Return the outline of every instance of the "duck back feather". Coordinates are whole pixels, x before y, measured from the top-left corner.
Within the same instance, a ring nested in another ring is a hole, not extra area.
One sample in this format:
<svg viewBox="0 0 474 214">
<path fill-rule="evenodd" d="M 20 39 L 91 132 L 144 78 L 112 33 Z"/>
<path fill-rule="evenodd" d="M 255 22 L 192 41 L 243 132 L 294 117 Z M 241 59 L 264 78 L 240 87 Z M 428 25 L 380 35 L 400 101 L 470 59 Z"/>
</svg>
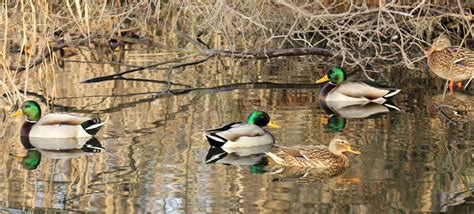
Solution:
<svg viewBox="0 0 474 214">
<path fill-rule="evenodd" d="M 52 113 L 40 118 L 40 120 L 33 124 L 29 132 L 28 136 L 32 137 L 47 138 L 66 138 L 85 137 L 89 137 L 96 134 L 99 130 L 105 123 L 98 118 L 92 119 L 85 117 L 64 113 Z"/>
<path fill-rule="evenodd" d="M 232 123 L 213 130 L 206 131 L 205 135 L 211 146 L 220 147 L 245 147 L 256 146 L 273 143 L 274 140 L 272 135 L 268 132 L 258 126 L 253 124 L 237 123 Z"/>
</svg>

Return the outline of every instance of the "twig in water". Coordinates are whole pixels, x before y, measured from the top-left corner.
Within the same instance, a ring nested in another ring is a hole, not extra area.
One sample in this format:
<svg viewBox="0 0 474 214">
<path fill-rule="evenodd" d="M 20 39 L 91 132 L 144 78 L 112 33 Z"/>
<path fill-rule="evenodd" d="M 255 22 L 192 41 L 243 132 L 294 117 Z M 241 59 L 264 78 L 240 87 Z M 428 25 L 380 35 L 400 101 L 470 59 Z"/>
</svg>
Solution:
<svg viewBox="0 0 474 214">
<path fill-rule="evenodd" d="M 88 79 L 80 82 L 83 83 L 94 83 L 108 81 L 117 79 L 123 76 L 123 75 L 135 72 L 144 70 L 150 68 L 156 67 L 162 65 L 163 65 L 174 62 L 178 62 L 190 57 L 190 56 L 182 58 L 179 59 L 162 62 L 157 63 L 129 70 L 114 74 L 99 77 Z M 162 70 L 166 70 L 169 68 L 157 68 L 155 69 Z"/>
</svg>

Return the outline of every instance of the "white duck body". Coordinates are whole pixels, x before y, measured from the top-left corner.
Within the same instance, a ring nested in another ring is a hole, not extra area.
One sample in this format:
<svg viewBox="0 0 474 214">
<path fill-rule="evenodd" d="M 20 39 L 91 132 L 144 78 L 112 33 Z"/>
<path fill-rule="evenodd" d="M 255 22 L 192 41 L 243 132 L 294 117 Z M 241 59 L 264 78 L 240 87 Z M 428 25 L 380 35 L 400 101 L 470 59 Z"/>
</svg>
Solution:
<svg viewBox="0 0 474 214">
<path fill-rule="evenodd" d="M 28 136 L 32 138 L 89 138 L 94 136 L 86 131 L 87 130 L 99 129 L 104 123 L 99 121 L 90 122 L 93 123 L 85 128 L 83 126 L 84 122 L 91 120 L 91 118 L 65 113 L 52 113 L 46 115 L 42 117 L 36 122 L 26 121 L 23 128 L 27 130 L 22 131 L 22 136 Z M 27 129 L 32 128 L 28 131 Z"/>
<path fill-rule="evenodd" d="M 29 143 L 33 146 L 39 150 L 70 150 L 81 149 L 92 137 L 70 138 L 53 138 L 35 137 L 31 137 L 30 135 L 29 139 Z"/>
<path fill-rule="evenodd" d="M 216 146 L 225 149 L 229 149 L 243 147 L 253 147 L 266 145 L 270 145 L 274 143 L 274 137 L 267 131 L 258 126 L 253 124 L 237 123 L 232 123 L 216 129 L 207 131 L 205 135 L 212 146 Z"/>
<path fill-rule="evenodd" d="M 330 90 L 324 98 L 324 99 L 328 104 L 337 108 L 341 107 L 337 107 L 339 102 L 346 103 L 343 105 L 347 105 L 347 103 L 351 103 L 351 105 L 363 105 L 371 102 L 375 103 L 382 104 L 387 101 L 387 97 L 388 99 L 401 91 L 399 89 L 383 88 L 376 87 L 369 84 L 365 82 L 344 82 L 344 83 L 336 85 L 332 83 L 327 83 L 328 89 L 322 89 L 325 90 Z"/>
</svg>

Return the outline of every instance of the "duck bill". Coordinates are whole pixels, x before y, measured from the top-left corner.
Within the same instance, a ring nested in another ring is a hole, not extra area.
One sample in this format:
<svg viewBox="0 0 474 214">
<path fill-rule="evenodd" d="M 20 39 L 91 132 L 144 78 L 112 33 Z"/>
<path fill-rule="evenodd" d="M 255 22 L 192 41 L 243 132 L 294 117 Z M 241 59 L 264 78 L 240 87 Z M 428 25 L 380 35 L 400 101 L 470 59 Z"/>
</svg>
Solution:
<svg viewBox="0 0 474 214">
<path fill-rule="evenodd" d="M 354 150 L 351 148 L 346 152 L 354 153 L 353 154 L 359 155 L 362 153 L 359 151 Z"/>
<path fill-rule="evenodd" d="M 281 126 L 277 124 L 270 120 L 270 122 L 266 125 L 272 128 L 281 128 Z"/>
<path fill-rule="evenodd" d="M 15 117 L 23 115 L 23 113 L 20 109 L 19 111 L 17 111 L 11 114 L 11 117 Z"/>
<path fill-rule="evenodd" d="M 327 125 L 329 121 L 329 117 L 321 117 L 320 120 L 320 124 Z"/>
<path fill-rule="evenodd" d="M 324 76 L 315 82 L 318 84 L 328 82 L 330 80 L 328 76 L 329 75 L 326 75 Z"/>
<path fill-rule="evenodd" d="M 14 160 L 19 161 L 23 160 L 24 157 L 27 157 L 25 156 L 19 156 L 10 154 L 10 155 Z"/>
</svg>

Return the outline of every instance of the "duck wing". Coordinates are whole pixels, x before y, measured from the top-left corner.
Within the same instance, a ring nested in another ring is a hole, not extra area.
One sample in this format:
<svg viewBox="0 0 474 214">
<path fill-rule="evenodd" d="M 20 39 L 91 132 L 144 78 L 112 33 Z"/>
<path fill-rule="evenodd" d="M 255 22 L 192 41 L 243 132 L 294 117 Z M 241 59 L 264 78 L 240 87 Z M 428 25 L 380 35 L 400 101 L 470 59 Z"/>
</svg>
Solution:
<svg viewBox="0 0 474 214">
<path fill-rule="evenodd" d="M 235 142 L 242 138 L 247 138 L 245 139 L 256 137 L 263 136 L 268 133 L 257 125 L 240 123 L 232 123 L 234 124 L 229 124 L 219 128 L 207 131 L 206 133 L 206 137 L 212 146 L 221 147 L 227 142 L 230 141 Z"/>
<path fill-rule="evenodd" d="M 336 87 L 330 94 L 339 94 L 343 95 L 347 97 L 358 98 L 365 98 L 369 100 L 375 100 L 379 98 L 387 98 L 391 97 L 400 92 L 400 89 L 390 88 L 386 88 L 380 87 L 377 83 L 371 82 L 372 83 L 366 82 L 344 82 Z"/>
<path fill-rule="evenodd" d="M 465 68 L 469 68 L 474 69 L 474 52 L 468 49 L 464 48 L 454 47 L 452 47 L 448 49 L 450 54 L 452 57 L 454 61 L 454 64 L 457 66 Z"/>
<path fill-rule="evenodd" d="M 89 118 L 80 116 L 66 113 L 52 113 L 44 116 L 40 118 L 40 120 L 34 125 L 44 126 L 65 125 L 69 125 L 73 126 L 80 125 L 85 122 L 91 119 Z"/>
<path fill-rule="evenodd" d="M 241 125 L 243 125 L 243 123 L 241 122 L 234 122 L 232 123 L 226 124 L 220 127 L 214 129 L 208 130 L 206 130 L 206 134 L 210 134 L 214 133 L 223 132 L 228 130 L 232 128 L 235 128 Z"/>
<path fill-rule="evenodd" d="M 300 150 L 296 148 L 292 148 L 288 147 L 278 146 L 281 152 L 285 153 L 285 154 L 290 156 L 294 158 L 306 160 L 311 160 L 307 156 L 303 150 Z"/>
<path fill-rule="evenodd" d="M 277 146 L 270 152 L 266 153 L 269 157 L 279 165 L 288 166 L 298 167 L 319 168 L 323 168 L 328 167 L 331 163 L 332 159 L 334 159 L 335 155 L 328 151 L 327 146 L 319 145 L 318 146 L 296 147 L 291 147 Z"/>
</svg>

